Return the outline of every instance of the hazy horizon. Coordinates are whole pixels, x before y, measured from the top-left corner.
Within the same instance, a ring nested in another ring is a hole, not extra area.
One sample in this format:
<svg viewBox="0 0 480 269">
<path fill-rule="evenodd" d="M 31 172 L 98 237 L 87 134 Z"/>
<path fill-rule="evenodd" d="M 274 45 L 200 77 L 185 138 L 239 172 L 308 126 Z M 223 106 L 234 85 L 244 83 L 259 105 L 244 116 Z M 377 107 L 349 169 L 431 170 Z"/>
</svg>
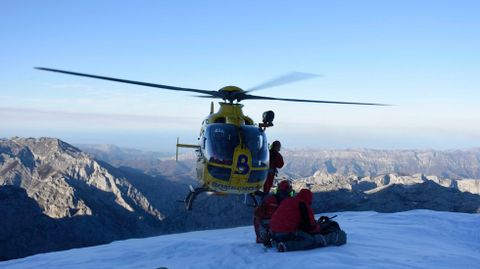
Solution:
<svg viewBox="0 0 480 269">
<path fill-rule="evenodd" d="M 173 141 L 164 141 L 161 143 L 155 143 L 157 138 L 171 138 L 172 134 L 163 135 L 155 134 L 151 134 L 148 136 L 140 136 L 142 139 L 151 139 L 144 142 L 144 147 L 137 143 L 125 143 L 126 139 L 121 138 L 115 139 L 111 138 L 116 136 L 113 134 L 106 134 L 104 136 L 96 134 L 83 135 L 81 140 L 70 139 L 69 136 L 59 137 L 37 135 L 29 136 L 0 136 L 0 139 L 11 139 L 16 137 L 23 138 L 39 138 L 43 137 L 59 139 L 74 146 L 87 145 L 99 146 L 102 145 L 112 145 L 124 149 L 139 150 L 143 152 L 155 152 L 175 155 L 176 136 Z M 437 151 L 453 151 L 457 150 L 464 151 L 480 149 L 480 146 L 464 147 L 439 148 L 419 147 L 416 148 L 412 147 L 392 147 L 390 148 L 386 147 L 382 148 L 378 147 L 365 147 L 361 146 L 355 147 L 339 147 L 325 146 L 311 145 L 309 146 L 283 146 L 282 151 L 303 151 L 310 150 L 315 151 L 330 150 L 334 151 L 365 150 L 394 151 L 398 150 L 403 151 L 428 151 L 432 150 Z M 195 151 L 188 149 L 179 149 L 181 154 L 191 152 Z M 187 141 L 180 138 L 182 143 L 187 143 L 196 144 L 195 140 Z"/>
</svg>

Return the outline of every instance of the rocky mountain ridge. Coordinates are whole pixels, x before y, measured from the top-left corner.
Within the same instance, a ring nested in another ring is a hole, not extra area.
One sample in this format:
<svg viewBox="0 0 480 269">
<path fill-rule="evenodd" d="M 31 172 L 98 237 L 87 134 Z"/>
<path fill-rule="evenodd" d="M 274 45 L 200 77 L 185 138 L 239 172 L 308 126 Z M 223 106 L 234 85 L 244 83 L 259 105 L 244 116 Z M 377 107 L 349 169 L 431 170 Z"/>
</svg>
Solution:
<svg viewBox="0 0 480 269">
<path fill-rule="evenodd" d="M 6 202 L 0 204 L 0 215 L 9 217 L 0 219 L 0 226 L 12 228 L 0 230 L 0 253 L 13 257 L 26 254 L 109 242 L 116 239 L 147 236 L 157 234 L 161 231 L 165 215 L 152 205 L 149 199 L 122 173 L 109 165 L 95 160 L 78 149 L 58 139 L 46 138 L 14 138 L 0 140 L 0 200 Z M 26 252 L 17 251 L 25 246 L 29 246 Z M 43 236 L 37 236 L 33 231 L 38 231 L 41 226 L 40 232 Z M 21 220 L 25 220 L 21 227 L 15 225 Z M 56 237 L 65 239 L 63 241 L 51 240 Z"/>
<path fill-rule="evenodd" d="M 282 170 L 283 174 L 292 178 L 303 178 L 311 176 L 318 171 L 331 174 L 339 174 L 345 176 L 354 175 L 363 177 L 390 174 L 407 175 L 422 174 L 446 178 L 457 179 L 467 178 L 476 179 L 480 179 L 480 148 L 474 148 L 462 150 L 386 150 L 364 149 L 326 150 L 318 150 L 314 149 L 302 150 L 286 150 L 282 152 L 287 164 Z"/>
<path fill-rule="evenodd" d="M 373 176 L 367 176 L 363 177 L 354 175 L 345 176 L 340 174 L 330 174 L 321 170 L 316 172 L 313 176 L 296 180 L 293 182 L 298 189 L 305 187 L 309 187 L 313 192 L 320 192 L 337 191 L 343 189 L 351 191 L 361 191 L 367 193 L 373 193 L 394 185 L 411 186 L 417 184 L 422 184 L 426 182 L 432 182 L 446 188 L 451 188 L 463 192 L 468 192 L 474 194 L 480 194 L 480 180 L 476 179 L 451 179 L 428 175 L 421 174 L 407 175 L 389 174 Z"/>
<path fill-rule="evenodd" d="M 46 215 L 53 218 L 71 217 L 78 215 L 93 215 L 92 209 L 85 202 L 92 197 L 80 197 L 80 190 L 90 188 L 100 191 L 113 194 L 113 203 L 130 212 L 135 212 L 134 208 L 141 209 L 144 213 L 162 221 L 163 215 L 151 207 L 148 200 L 131 184 L 124 177 L 114 175 L 108 169 L 78 149 L 58 139 L 42 138 L 38 139 L 30 138 L 16 138 L 14 139 L 0 141 L 0 148 L 2 165 L 0 169 L 0 185 L 12 185 L 24 188 L 29 196 L 35 198 Z"/>
</svg>

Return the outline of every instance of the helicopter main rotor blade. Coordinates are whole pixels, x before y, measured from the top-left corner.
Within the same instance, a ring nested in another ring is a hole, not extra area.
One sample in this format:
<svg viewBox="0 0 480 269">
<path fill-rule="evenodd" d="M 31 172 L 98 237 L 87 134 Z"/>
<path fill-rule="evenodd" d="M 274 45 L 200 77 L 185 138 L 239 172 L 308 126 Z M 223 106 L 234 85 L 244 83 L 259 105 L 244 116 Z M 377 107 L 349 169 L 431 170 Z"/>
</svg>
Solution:
<svg viewBox="0 0 480 269">
<path fill-rule="evenodd" d="M 151 83 L 136 81 L 122 79 L 109 77 L 94 75 L 69 71 L 56 69 L 40 67 L 35 67 L 35 69 L 60 73 L 78 76 L 94 78 L 99 79 L 119 82 L 123 83 L 132 84 L 151 87 L 160 88 L 170 90 L 189 92 L 193 92 L 202 94 L 206 94 L 215 97 L 219 96 L 217 91 L 211 91 L 196 89 L 178 87 Z"/>
<path fill-rule="evenodd" d="M 355 105 L 360 105 L 379 106 L 392 106 L 389 104 L 374 103 L 352 102 L 334 101 L 314 100 L 302 99 L 280 98 L 258 96 L 246 94 L 242 98 L 242 100 L 269 100 L 284 101 L 297 102 L 318 103 L 334 104 Z"/>
<path fill-rule="evenodd" d="M 191 97 L 204 98 L 214 98 L 225 99 L 221 96 L 215 96 L 211 95 L 213 96 L 203 95 L 191 95 Z"/>
<path fill-rule="evenodd" d="M 251 92 L 268 88 L 276 87 L 282 85 L 313 78 L 322 76 L 316 74 L 297 72 L 292 72 L 287 74 L 280 76 L 268 81 L 248 89 L 246 92 Z"/>
</svg>

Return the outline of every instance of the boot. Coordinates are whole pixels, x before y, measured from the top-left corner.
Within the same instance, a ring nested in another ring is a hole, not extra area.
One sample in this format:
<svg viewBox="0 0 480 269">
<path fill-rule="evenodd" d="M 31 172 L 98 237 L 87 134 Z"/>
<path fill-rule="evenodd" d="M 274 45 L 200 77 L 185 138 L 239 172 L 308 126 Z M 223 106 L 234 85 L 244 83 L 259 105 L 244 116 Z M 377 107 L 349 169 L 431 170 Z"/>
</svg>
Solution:
<svg viewBox="0 0 480 269">
<path fill-rule="evenodd" d="M 288 251 L 287 246 L 285 242 L 281 242 L 277 244 L 277 248 L 278 252 L 286 252 Z"/>
<path fill-rule="evenodd" d="M 339 246 L 345 244 L 347 240 L 347 236 L 345 232 L 342 230 L 338 230 L 340 231 L 332 232 L 323 236 L 325 240 L 326 245 L 332 245 Z"/>
</svg>

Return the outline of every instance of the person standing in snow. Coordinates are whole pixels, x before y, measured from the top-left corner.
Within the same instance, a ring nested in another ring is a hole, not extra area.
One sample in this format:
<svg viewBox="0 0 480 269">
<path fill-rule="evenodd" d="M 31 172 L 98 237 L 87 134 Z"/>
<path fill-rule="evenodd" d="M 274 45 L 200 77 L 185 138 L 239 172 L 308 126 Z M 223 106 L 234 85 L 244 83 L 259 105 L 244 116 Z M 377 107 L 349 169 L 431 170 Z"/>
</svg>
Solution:
<svg viewBox="0 0 480 269">
<path fill-rule="evenodd" d="M 282 180 L 278 185 L 274 193 L 265 197 L 260 205 L 255 209 L 254 214 L 254 228 L 256 236 L 256 242 L 265 244 L 266 246 L 270 246 L 269 229 L 269 223 L 272 216 L 284 199 L 293 196 L 293 192 L 291 184 L 288 180 Z"/>
<path fill-rule="evenodd" d="M 307 189 L 303 189 L 294 197 L 285 199 L 273 215 L 270 222 L 270 227 L 273 239 L 277 244 L 278 251 L 282 252 L 289 251 L 304 250 L 333 245 L 339 246 L 345 244 L 347 239 L 346 233 L 340 229 L 337 222 L 329 221 L 327 217 L 321 217 L 318 223 L 315 219 L 311 206 L 313 198 L 312 192 Z"/>
<path fill-rule="evenodd" d="M 281 144 L 280 141 L 276 140 L 271 145 L 269 153 L 270 154 L 269 169 L 268 175 L 263 187 L 263 194 L 266 195 L 270 192 L 270 190 L 273 185 L 273 183 L 274 179 L 278 172 L 278 169 L 283 167 L 284 165 L 284 161 L 282 156 L 279 152 L 281 148 Z"/>
</svg>

